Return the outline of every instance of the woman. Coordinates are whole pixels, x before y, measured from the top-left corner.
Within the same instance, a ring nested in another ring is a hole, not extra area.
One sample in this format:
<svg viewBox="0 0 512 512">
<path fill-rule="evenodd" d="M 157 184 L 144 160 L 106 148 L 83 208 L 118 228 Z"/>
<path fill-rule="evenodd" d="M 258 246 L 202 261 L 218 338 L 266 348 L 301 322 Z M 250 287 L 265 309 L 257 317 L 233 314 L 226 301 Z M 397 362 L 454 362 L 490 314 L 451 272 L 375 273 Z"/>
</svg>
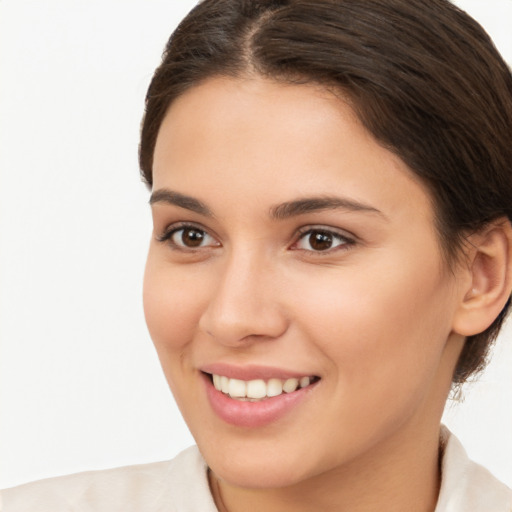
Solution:
<svg viewBox="0 0 512 512">
<path fill-rule="evenodd" d="M 170 387 L 198 445 L 170 462 L 70 477 L 6 492 L 5 510 L 31 510 L 29 501 L 52 510 L 63 509 L 62 500 L 100 510 L 321 510 L 506 511 L 512 507 L 511 491 L 466 457 L 461 445 L 439 422 L 448 393 L 483 368 L 487 351 L 507 314 L 512 286 L 512 172 L 512 75 L 478 24 L 446 1 L 266 1 L 206 0 L 193 10 L 173 35 L 148 91 L 140 148 L 140 165 L 150 189 L 154 228 L 146 269 L 144 299 L 146 320 Z"/>
</svg>

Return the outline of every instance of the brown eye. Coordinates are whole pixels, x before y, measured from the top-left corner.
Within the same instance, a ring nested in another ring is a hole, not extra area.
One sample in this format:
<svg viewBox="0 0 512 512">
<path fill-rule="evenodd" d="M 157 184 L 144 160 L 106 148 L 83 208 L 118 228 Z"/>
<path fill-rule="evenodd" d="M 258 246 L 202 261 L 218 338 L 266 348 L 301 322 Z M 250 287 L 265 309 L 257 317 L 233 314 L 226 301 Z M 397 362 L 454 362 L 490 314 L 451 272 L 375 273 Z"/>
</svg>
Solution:
<svg viewBox="0 0 512 512">
<path fill-rule="evenodd" d="M 294 248 L 315 252 L 323 252 L 340 247 L 348 246 L 354 243 L 353 240 L 333 231 L 318 229 L 311 229 L 301 235 Z"/>
<path fill-rule="evenodd" d="M 333 237 L 329 233 L 319 232 L 310 233 L 308 240 L 309 244 L 313 250 L 319 251 L 323 251 L 331 248 L 333 243 Z"/>
<path fill-rule="evenodd" d="M 178 247 L 188 248 L 192 249 L 197 248 L 214 246 L 218 245 L 214 238 L 205 231 L 192 226 L 190 227 L 184 227 L 174 230 L 169 237 L 172 244 Z"/>
<path fill-rule="evenodd" d="M 196 247 L 200 246 L 204 239 L 204 232 L 196 229 L 183 229 L 181 235 L 181 241 L 185 246 L 190 247 Z"/>
</svg>

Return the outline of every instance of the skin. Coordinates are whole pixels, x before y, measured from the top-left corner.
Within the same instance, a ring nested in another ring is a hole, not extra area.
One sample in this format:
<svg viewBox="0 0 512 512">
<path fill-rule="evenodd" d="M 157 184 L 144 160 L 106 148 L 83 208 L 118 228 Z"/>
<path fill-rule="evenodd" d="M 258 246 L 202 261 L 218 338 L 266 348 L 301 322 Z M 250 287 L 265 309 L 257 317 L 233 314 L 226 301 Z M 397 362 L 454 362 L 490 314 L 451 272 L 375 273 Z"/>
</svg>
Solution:
<svg viewBox="0 0 512 512">
<path fill-rule="evenodd" d="M 362 126 L 348 105 L 327 90 L 310 85 L 286 85 L 253 77 L 245 79 L 212 79 L 187 91 L 172 104 L 160 129 L 154 156 L 154 194 L 165 189 L 195 198 L 208 208 L 210 215 L 159 199 L 152 206 L 154 226 L 145 275 L 144 304 L 148 327 L 174 397 L 211 470 L 210 479 L 219 506 L 231 511 L 272 510 L 434 511 L 439 486 L 438 449 L 440 419 L 464 336 L 455 330 L 471 279 L 465 267 L 448 270 L 441 254 L 429 193 L 398 157 L 380 146 Z M 230 426 L 215 415 L 207 399 L 198 368 L 213 361 L 242 366 L 250 364 L 279 367 L 322 378 L 306 399 L 277 422 L 255 429 Z M 365 205 L 368 209 L 330 208 L 276 219 L 269 214 L 276 205 L 311 197 L 337 196 Z M 182 221 L 202 231 L 204 240 L 198 247 L 183 247 L 183 231 L 176 231 L 171 240 L 161 241 L 163 235 Z M 312 228 L 333 232 L 333 247 L 315 252 L 305 231 Z"/>
</svg>

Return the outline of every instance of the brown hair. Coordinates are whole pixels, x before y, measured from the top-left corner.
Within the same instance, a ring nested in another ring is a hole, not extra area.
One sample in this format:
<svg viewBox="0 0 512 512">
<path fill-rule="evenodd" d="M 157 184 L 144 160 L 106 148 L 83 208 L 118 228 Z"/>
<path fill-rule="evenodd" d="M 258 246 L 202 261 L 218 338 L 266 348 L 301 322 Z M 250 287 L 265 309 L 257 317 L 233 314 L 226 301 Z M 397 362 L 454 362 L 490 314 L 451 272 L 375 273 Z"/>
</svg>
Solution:
<svg viewBox="0 0 512 512">
<path fill-rule="evenodd" d="M 280 81 L 299 83 L 318 83 L 341 91 L 364 125 L 383 146 L 397 154 L 426 185 L 433 199 L 441 245 L 449 262 L 460 253 L 467 234 L 501 217 L 512 218 L 512 75 L 487 34 L 473 19 L 446 0 L 204 0 L 193 9 L 171 36 L 147 93 L 145 114 L 142 125 L 139 159 L 143 180 L 151 187 L 153 153 L 160 125 L 171 102 L 189 88 L 213 76 L 239 77 L 254 74 Z M 510 305 L 510 300 L 488 330 L 467 339 L 453 378 L 455 384 L 484 368 L 489 347 L 497 336 Z"/>
</svg>

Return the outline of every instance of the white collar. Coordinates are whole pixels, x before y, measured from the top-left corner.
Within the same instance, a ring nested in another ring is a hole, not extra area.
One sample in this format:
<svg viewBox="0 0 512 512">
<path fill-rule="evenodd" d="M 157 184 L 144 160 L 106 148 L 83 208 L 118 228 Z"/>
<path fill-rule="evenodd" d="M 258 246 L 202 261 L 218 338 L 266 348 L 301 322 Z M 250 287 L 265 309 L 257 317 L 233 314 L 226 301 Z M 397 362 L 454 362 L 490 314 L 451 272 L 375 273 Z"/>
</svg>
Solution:
<svg viewBox="0 0 512 512">
<path fill-rule="evenodd" d="M 441 445 L 443 454 L 442 463 L 442 477 L 440 493 L 435 512 L 512 512 L 512 490 L 498 480 L 486 469 L 480 465 L 470 460 L 459 440 L 443 425 L 441 431 Z"/>
</svg>

